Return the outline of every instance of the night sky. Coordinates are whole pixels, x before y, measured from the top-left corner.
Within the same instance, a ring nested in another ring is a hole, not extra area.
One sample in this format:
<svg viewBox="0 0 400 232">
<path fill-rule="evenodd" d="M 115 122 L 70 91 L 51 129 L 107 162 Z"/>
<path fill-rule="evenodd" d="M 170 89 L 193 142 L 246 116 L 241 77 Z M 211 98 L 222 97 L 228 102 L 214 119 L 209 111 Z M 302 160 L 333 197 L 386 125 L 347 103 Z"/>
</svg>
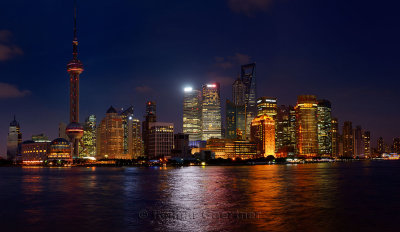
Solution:
<svg viewBox="0 0 400 232">
<path fill-rule="evenodd" d="M 142 120 L 146 100 L 157 101 L 158 121 L 174 121 L 176 133 L 181 130 L 183 87 L 189 84 L 198 88 L 205 82 L 220 81 L 223 106 L 227 97 L 231 99 L 231 85 L 240 70 L 240 65 L 249 62 L 257 62 L 257 86 L 258 96 L 273 96 L 278 98 L 278 104 L 295 104 L 298 94 L 313 94 L 332 102 L 333 116 L 339 117 L 341 127 L 346 119 L 371 131 L 373 142 L 381 135 L 388 142 L 400 134 L 399 80 L 400 74 L 400 15 L 398 11 L 400 5 L 397 1 L 341 0 L 330 1 L 312 0 L 221 0 L 131 1 L 127 0 L 99 1 L 78 1 L 78 26 L 79 56 L 86 70 L 81 74 L 80 91 L 80 118 L 82 122 L 90 114 L 95 114 L 100 121 L 111 104 L 117 108 L 133 105 L 136 117 Z M 65 64 L 72 58 L 73 18 L 73 1 L 40 0 L 36 1 L 1 0 L 0 8 L 0 154 L 5 154 L 8 125 L 15 114 L 21 125 L 24 140 L 29 139 L 32 134 L 44 133 L 52 139 L 57 138 L 58 122 L 69 120 L 69 79 Z"/>
</svg>

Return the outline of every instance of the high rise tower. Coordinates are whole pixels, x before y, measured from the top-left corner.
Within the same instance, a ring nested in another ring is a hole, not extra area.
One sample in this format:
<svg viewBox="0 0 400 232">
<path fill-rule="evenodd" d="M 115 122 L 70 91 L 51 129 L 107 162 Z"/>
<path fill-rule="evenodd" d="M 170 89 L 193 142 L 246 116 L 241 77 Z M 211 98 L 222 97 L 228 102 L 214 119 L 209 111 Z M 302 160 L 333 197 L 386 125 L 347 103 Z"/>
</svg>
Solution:
<svg viewBox="0 0 400 232">
<path fill-rule="evenodd" d="M 189 141 L 192 142 L 201 140 L 202 123 L 201 118 L 201 92 L 190 87 L 186 87 L 184 90 L 183 114 L 183 133 L 188 134 L 189 136 Z"/>
<path fill-rule="evenodd" d="M 15 117 L 14 115 L 14 120 L 10 123 L 9 128 L 9 130 L 7 140 L 7 159 L 10 160 L 15 161 L 20 152 L 20 148 L 22 141 L 22 136 L 19 123 L 17 122 Z"/>
<path fill-rule="evenodd" d="M 297 144 L 296 142 L 298 156 L 308 158 L 316 157 L 318 152 L 318 137 L 317 114 L 317 105 L 318 107 L 316 96 L 312 95 L 299 95 L 298 98 L 297 104 L 295 108 L 296 112 L 296 136 Z"/>
<path fill-rule="evenodd" d="M 250 64 L 242 65 L 241 68 L 241 79 L 243 83 L 245 86 L 245 93 L 246 115 L 246 137 L 250 137 L 250 128 L 252 121 L 256 116 L 257 112 L 256 97 L 257 99 L 256 86 L 256 66 L 255 62 Z"/>
<path fill-rule="evenodd" d="M 73 46 L 73 57 L 71 61 L 67 65 L 67 70 L 70 76 L 70 122 L 66 129 L 66 133 L 70 139 L 72 143 L 73 147 L 73 157 L 79 157 L 79 142 L 83 135 L 83 127 L 79 123 L 79 79 L 80 75 L 83 71 L 83 65 L 79 59 L 78 61 L 78 42 L 77 38 L 76 15 L 77 17 L 76 8 L 76 3 L 75 1 L 74 12 L 74 36 L 72 44 Z"/>
<path fill-rule="evenodd" d="M 222 127 L 221 122 L 221 115 L 220 92 L 220 86 L 218 82 L 213 84 L 209 84 L 203 85 L 202 90 L 202 140 L 206 141 L 211 138 L 222 138 L 221 131 Z"/>
</svg>

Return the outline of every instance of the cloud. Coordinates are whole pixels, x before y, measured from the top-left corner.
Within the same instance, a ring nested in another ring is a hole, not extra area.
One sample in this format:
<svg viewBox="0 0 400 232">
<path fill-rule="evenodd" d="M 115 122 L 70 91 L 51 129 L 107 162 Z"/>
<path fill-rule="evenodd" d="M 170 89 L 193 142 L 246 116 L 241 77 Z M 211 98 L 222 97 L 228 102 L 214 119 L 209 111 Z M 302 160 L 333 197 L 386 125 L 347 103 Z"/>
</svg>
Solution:
<svg viewBox="0 0 400 232">
<path fill-rule="evenodd" d="M 153 89 L 151 87 L 143 85 L 144 86 L 137 86 L 135 89 L 136 92 L 141 93 L 148 93 L 153 91 Z"/>
<path fill-rule="evenodd" d="M 253 16 L 257 13 L 266 11 L 270 5 L 272 1 L 273 0 L 228 0 L 228 4 L 232 11 L 236 13 L 242 13 L 248 16 Z"/>
<path fill-rule="evenodd" d="M 250 63 L 251 57 L 248 55 L 239 53 L 235 53 L 235 55 L 226 57 L 226 58 L 218 56 L 215 57 L 216 65 L 216 66 L 224 69 L 228 69 L 231 68 L 235 65 L 241 65 Z"/>
<path fill-rule="evenodd" d="M 220 83 L 221 86 L 230 86 L 234 82 L 234 78 L 230 76 L 222 75 L 216 72 L 210 72 L 206 74 L 208 81 L 216 82 Z"/>
<path fill-rule="evenodd" d="M 16 86 L 9 84 L 0 82 L 0 99 L 15 98 L 25 97 L 31 93 L 29 90 L 19 90 Z"/>
<path fill-rule="evenodd" d="M 15 57 L 15 56 L 22 55 L 23 53 L 22 49 L 17 46 L 11 42 L 12 34 L 10 31 L 6 30 L 0 30 L 0 61 L 6 61 L 11 59 Z"/>
</svg>

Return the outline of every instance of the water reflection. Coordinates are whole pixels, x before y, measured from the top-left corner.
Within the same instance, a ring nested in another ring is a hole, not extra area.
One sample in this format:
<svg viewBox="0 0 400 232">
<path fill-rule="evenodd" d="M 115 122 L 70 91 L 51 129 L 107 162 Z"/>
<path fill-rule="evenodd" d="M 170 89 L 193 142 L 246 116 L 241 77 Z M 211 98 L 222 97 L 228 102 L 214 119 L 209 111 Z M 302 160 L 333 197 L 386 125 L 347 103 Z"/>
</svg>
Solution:
<svg viewBox="0 0 400 232">
<path fill-rule="evenodd" d="M 57 231 L 85 230 L 110 231 L 307 231 L 337 231 L 360 230 L 366 231 L 389 230 L 395 227 L 395 219 L 399 218 L 396 209 L 400 208 L 400 188 L 400 180 L 395 178 L 400 166 L 400 162 L 356 162 L 352 163 L 223 167 L 141 168 L 45 168 L 38 169 L 12 168 L 0 168 L 0 221 L 3 226 L 2 231 Z"/>
</svg>

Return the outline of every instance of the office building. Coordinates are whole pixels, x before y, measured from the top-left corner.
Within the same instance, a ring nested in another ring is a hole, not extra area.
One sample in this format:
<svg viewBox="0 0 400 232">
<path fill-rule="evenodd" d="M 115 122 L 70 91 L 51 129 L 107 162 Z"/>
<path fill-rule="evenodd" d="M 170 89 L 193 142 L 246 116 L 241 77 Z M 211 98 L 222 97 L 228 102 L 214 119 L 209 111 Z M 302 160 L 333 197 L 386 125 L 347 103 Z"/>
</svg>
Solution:
<svg viewBox="0 0 400 232">
<path fill-rule="evenodd" d="M 173 123 L 161 122 L 149 122 L 148 139 L 148 155 L 147 153 L 149 159 L 157 159 L 170 157 L 174 144 L 174 127 Z"/>
<path fill-rule="evenodd" d="M 107 110 L 105 117 L 99 125 L 97 129 L 97 135 L 96 139 L 97 145 L 97 151 L 96 153 L 97 159 L 123 159 L 130 158 L 124 152 L 124 131 L 122 122 L 122 118 L 112 106 Z"/>
<path fill-rule="evenodd" d="M 364 154 L 366 158 L 370 158 L 372 154 L 371 152 L 370 135 L 370 131 L 364 131 L 363 135 L 364 147 Z"/>
<path fill-rule="evenodd" d="M 334 158 L 338 158 L 339 156 L 339 139 L 340 141 L 339 126 L 338 119 L 336 118 L 332 118 L 331 123 L 331 134 L 332 140 L 331 138 L 332 144 L 332 157 Z"/>
<path fill-rule="evenodd" d="M 213 84 L 209 84 L 203 85 L 202 90 L 202 140 L 207 140 L 211 138 L 222 138 L 221 131 L 222 127 L 221 123 L 221 114 L 220 91 L 220 87 L 218 82 Z"/>
<path fill-rule="evenodd" d="M 96 129 L 97 131 L 96 122 L 96 117 L 95 115 L 91 115 L 86 118 L 84 125 L 83 123 L 83 125 L 84 133 L 82 138 L 82 142 L 80 146 L 80 156 L 83 157 L 96 157 L 96 133 L 97 135 Z"/>
<path fill-rule="evenodd" d="M 147 156 L 148 156 L 149 152 L 149 141 L 148 132 L 150 128 L 149 125 L 150 123 L 155 122 L 157 121 L 156 106 L 156 102 L 154 101 L 148 101 L 146 104 L 146 110 L 145 119 L 142 123 L 142 135 L 144 151 L 144 155 Z"/>
<path fill-rule="evenodd" d="M 174 146 L 171 157 L 188 158 L 192 157 L 191 156 L 191 149 L 189 145 L 189 140 L 190 136 L 187 134 L 181 133 L 179 133 L 174 135 Z"/>
<path fill-rule="evenodd" d="M 24 141 L 21 145 L 21 156 L 18 160 L 18 162 L 20 162 L 25 165 L 40 165 L 44 163 L 47 159 L 47 158 L 50 142 L 46 141 L 36 142 L 32 140 L 26 140 L 28 141 Z"/>
<path fill-rule="evenodd" d="M 257 116 L 261 116 L 264 115 L 272 117 L 274 119 L 276 119 L 277 111 L 277 100 L 276 98 L 268 97 L 261 97 L 257 99 Z"/>
<path fill-rule="evenodd" d="M 320 156 L 327 157 L 331 157 L 332 153 L 332 126 L 331 107 L 331 103 L 327 100 L 318 100 L 317 112 L 318 128 L 318 155 Z"/>
<path fill-rule="evenodd" d="M 17 122 L 15 117 L 14 115 L 14 120 L 9 124 L 9 128 L 7 140 L 7 159 L 10 160 L 15 161 L 17 157 L 20 153 L 20 146 L 22 142 L 22 134 L 20 128 L 19 122 Z"/>
<path fill-rule="evenodd" d="M 398 138 L 394 138 L 393 141 L 393 149 L 392 149 L 394 153 L 400 154 L 400 138 L 396 137 Z"/>
<path fill-rule="evenodd" d="M 312 95 L 300 95 L 298 97 L 297 104 L 295 108 L 296 114 L 296 152 L 299 157 L 305 158 L 309 158 L 316 157 L 318 153 L 318 126 L 317 115 L 318 105 L 317 101 L 316 96 Z"/>
<path fill-rule="evenodd" d="M 354 158 L 364 158 L 365 156 L 364 154 L 365 148 L 363 136 L 364 133 L 360 126 L 356 126 L 356 127 L 353 131 L 353 135 L 354 143 L 353 141 L 354 147 Z"/>
<path fill-rule="evenodd" d="M 343 133 L 342 137 L 343 141 L 343 157 L 341 158 L 352 158 L 354 154 L 354 138 L 353 133 L 352 122 L 348 121 L 345 121 L 343 127 L 342 133 Z"/>
<path fill-rule="evenodd" d="M 229 139 L 240 140 L 244 139 L 245 131 L 245 105 L 237 105 L 233 102 L 227 99 L 226 102 L 226 129 L 225 138 Z"/>
<path fill-rule="evenodd" d="M 275 156 L 275 120 L 271 117 L 266 115 L 262 115 L 257 117 L 253 119 L 251 129 L 251 141 L 257 144 L 258 152 L 260 156 L 266 157 L 270 155 Z"/>
<path fill-rule="evenodd" d="M 377 143 L 377 151 L 379 155 L 383 154 L 385 151 L 385 146 L 384 141 L 382 137 L 379 137 Z"/>
<path fill-rule="evenodd" d="M 201 92 L 190 87 L 186 87 L 184 90 L 183 113 L 183 133 L 188 134 L 189 136 L 189 140 L 193 142 L 194 141 L 200 141 L 202 138 L 202 129 L 201 112 L 202 114 L 201 107 Z"/>
<path fill-rule="evenodd" d="M 257 99 L 256 84 L 256 66 L 255 62 L 250 64 L 242 65 L 241 68 L 241 79 L 246 88 L 245 89 L 245 93 L 246 115 L 246 138 L 250 138 L 250 129 L 252 121 L 255 117 L 257 114 L 256 97 Z"/>
<path fill-rule="evenodd" d="M 212 138 L 212 139 L 207 140 L 206 148 L 200 149 L 204 152 L 209 151 L 215 155 L 211 155 L 216 159 L 220 158 L 225 159 L 237 159 L 239 158 L 243 160 L 256 158 L 258 157 L 257 152 L 257 144 L 253 142 L 243 140 L 221 139 Z"/>
</svg>

